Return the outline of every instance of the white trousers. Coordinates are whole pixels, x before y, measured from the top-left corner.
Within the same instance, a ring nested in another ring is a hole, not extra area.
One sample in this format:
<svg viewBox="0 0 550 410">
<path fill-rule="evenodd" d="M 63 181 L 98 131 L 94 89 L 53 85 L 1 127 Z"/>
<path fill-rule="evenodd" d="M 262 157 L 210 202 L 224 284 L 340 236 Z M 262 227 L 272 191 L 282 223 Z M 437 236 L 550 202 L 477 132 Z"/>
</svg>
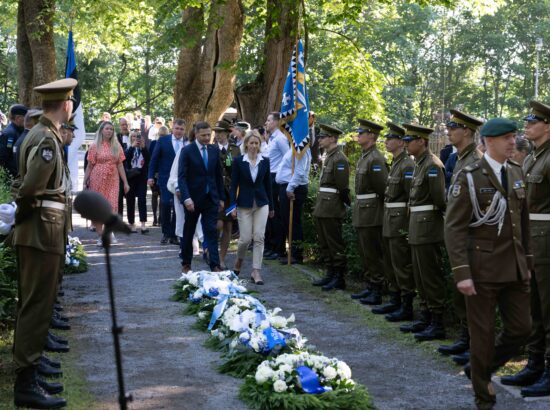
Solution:
<svg viewBox="0 0 550 410">
<path fill-rule="evenodd" d="M 262 265 L 264 246 L 264 237 L 266 224 L 269 212 L 268 204 L 261 207 L 245 208 L 238 208 L 237 212 L 240 236 L 238 242 L 238 248 L 237 255 L 238 259 L 244 259 L 247 249 L 252 239 L 253 241 L 253 269 L 260 270 Z"/>
</svg>

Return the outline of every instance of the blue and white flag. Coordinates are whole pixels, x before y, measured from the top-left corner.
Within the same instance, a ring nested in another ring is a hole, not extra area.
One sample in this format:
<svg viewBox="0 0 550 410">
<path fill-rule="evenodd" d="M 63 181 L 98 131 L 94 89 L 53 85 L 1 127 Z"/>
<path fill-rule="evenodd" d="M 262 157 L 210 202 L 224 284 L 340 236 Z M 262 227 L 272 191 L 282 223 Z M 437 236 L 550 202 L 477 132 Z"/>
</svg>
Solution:
<svg viewBox="0 0 550 410">
<path fill-rule="evenodd" d="M 305 77 L 305 72 L 304 51 L 302 42 L 300 39 L 294 48 L 283 92 L 280 112 L 281 116 L 280 127 L 281 131 L 287 136 L 298 158 L 299 158 L 305 153 L 309 143 L 309 127 L 308 123 L 309 115 L 309 103 Z"/>
<path fill-rule="evenodd" d="M 74 97 L 76 101 L 73 107 L 73 111 L 75 114 L 74 123 L 77 128 L 74 131 L 74 138 L 68 149 L 68 166 L 70 171 L 72 184 L 72 191 L 77 193 L 78 189 L 79 173 L 78 158 L 78 153 L 80 146 L 84 143 L 85 137 L 85 131 L 83 113 L 83 109 L 81 101 L 81 91 L 79 83 L 74 90 Z M 66 78 L 73 78 L 77 80 L 76 58 L 75 55 L 72 31 L 69 32 L 68 42 L 66 64 L 65 74 Z"/>
</svg>

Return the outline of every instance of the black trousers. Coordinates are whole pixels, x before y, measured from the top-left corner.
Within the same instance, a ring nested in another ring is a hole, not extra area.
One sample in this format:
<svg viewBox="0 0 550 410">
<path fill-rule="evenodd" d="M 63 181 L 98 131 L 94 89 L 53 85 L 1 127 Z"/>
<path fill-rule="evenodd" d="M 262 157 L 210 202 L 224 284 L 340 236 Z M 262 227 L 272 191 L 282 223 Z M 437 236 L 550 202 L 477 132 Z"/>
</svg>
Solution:
<svg viewBox="0 0 550 410">
<path fill-rule="evenodd" d="M 209 256 L 210 268 L 213 269 L 219 267 L 218 233 L 217 229 L 218 209 L 218 205 L 213 203 L 211 200 L 206 203 L 201 205 L 195 204 L 195 212 L 189 212 L 185 207 L 185 220 L 183 233 L 182 260 L 182 265 L 191 265 L 193 255 L 192 242 L 198 220 L 201 215 L 201 219 L 204 237 L 207 244 Z"/>
<path fill-rule="evenodd" d="M 302 223 L 303 207 L 307 197 L 308 189 L 308 185 L 301 185 L 296 187 L 294 191 L 295 197 L 293 209 L 293 221 L 292 244 L 292 256 L 299 260 L 303 259 L 303 250 L 301 242 L 303 241 L 303 230 Z M 288 184 L 279 184 L 280 210 L 284 229 L 285 237 L 288 241 L 289 237 L 290 207 L 290 201 L 286 195 L 286 191 Z"/>
<path fill-rule="evenodd" d="M 175 214 L 173 194 L 169 201 L 163 201 L 161 196 L 160 206 L 161 220 L 161 226 L 163 235 L 169 238 L 175 238 L 176 216 Z"/>
<path fill-rule="evenodd" d="M 266 225 L 266 229 L 265 240 L 266 248 L 281 255 L 285 253 L 285 237 L 283 221 L 281 215 L 281 199 L 279 193 L 279 184 L 275 182 L 276 173 L 271 173 L 272 193 L 274 217 L 269 219 Z"/>
<path fill-rule="evenodd" d="M 126 195 L 127 209 L 127 217 L 129 224 L 134 224 L 135 220 L 135 201 L 137 196 L 139 216 L 140 222 L 147 222 L 147 208 L 146 203 L 147 183 L 146 179 L 141 177 L 137 177 L 129 182 L 130 189 Z"/>
</svg>

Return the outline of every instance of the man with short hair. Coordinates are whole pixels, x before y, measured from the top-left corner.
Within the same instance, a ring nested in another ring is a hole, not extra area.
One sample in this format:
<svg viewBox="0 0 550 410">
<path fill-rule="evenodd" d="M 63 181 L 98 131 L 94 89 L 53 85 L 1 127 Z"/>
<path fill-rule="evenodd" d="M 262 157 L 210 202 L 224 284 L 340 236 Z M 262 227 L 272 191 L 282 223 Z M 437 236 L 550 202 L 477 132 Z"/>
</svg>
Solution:
<svg viewBox="0 0 550 410">
<path fill-rule="evenodd" d="M 352 224 L 357 233 L 359 253 L 363 266 L 365 285 L 365 290 L 357 294 L 351 294 L 352 299 L 359 299 L 362 304 L 371 305 L 379 305 L 383 302 L 381 294 L 384 280 L 384 272 L 382 242 L 382 227 L 384 194 L 388 173 L 387 165 L 384 157 L 377 148 L 376 143 L 383 126 L 365 119 L 358 119 L 357 140 L 362 152 L 356 166 L 355 189 L 355 201 L 352 214 Z"/>
<path fill-rule="evenodd" d="M 6 170 L 8 174 L 15 178 L 18 172 L 17 165 L 14 153 L 14 148 L 17 141 L 23 132 L 24 130 L 24 119 L 27 112 L 28 108 L 20 104 L 15 104 L 10 107 L 9 114 L 10 124 L 5 129 L 0 132 L 0 166 Z"/>
<path fill-rule="evenodd" d="M 326 153 L 321 173 L 318 192 L 313 213 L 320 249 L 319 255 L 320 263 L 326 270 L 325 277 L 313 282 L 313 286 L 321 286 L 323 291 L 328 291 L 336 289 L 345 289 L 345 278 L 347 271 L 346 245 L 342 236 L 342 229 L 347 207 L 351 205 L 349 193 L 349 161 L 338 145 L 338 138 L 344 132 L 334 126 L 319 124 L 319 145 Z"/>
<path fill-rule="evenodd" d="M 33 88 L 42 96 L 43 114 L 38 125 L 32 128 L 21 147 L 20 156 L 20 182 L 16 197 L 17 208 L 14 238 L 18 259 L 18 288 L 19 298 L 14 341 L 14 358 L 17 376 L 14 388 L 14 401 L 16 406 L 46 409 L 65 407 L 65 399 L 49 396 L 63 391 L 62 385 L 48 383 L 37 376 L 37 368 L 41 361 L 42 350 L 46 342 L 56 296 L 61 264 L 64 259 L 66 238 L 70 224 L 70 193 L 71 187 L 69 171 L 64 158 L 63 146 L 71 142 L 62 139 L 59 131 L 62 123 L 69 120 L 73 107 L 72 93 L 77 84 L 76 80 L 68 78 Z"/>
<path fill-rule="evenodd" d="M 445 294 L 445 281 L 442 269 L 443 223 L 443 214 L 446 205 L 445 200 L 444 169 L 443 164 L 429 149 L 429 137 L 434 130 L 420 125 L 404 124 L 407 133 L 403 139 L 406 143 L 408 152 L 415 157 L 415 166 L 409 200 L 409 210 L 410 214 L 408 235 L 411 248 L 413 268 L 416 286 L 421 299 L 421 318 L 409 325 L 401 325 L 400 330 L 404 332 L 413 332 L 416 340 L 422 341 L 446 338 L 443 320 L 446 299 Z"/>
<path fill-rule="evenodd" d="M 167 185 L 172 165 L 177 151 L 183 148 L 185 144 L 184 138 L 185 132 L 185 121 L 182 119 L 175 119 L 173 127 L 172 134 L 167 135 L 160 138 L 155 145 L 151 158 L 148 173 L 148 185 L 152 187 L 155 184 L 154 177 L 158 171 L 158 184 L 161 194 L 160 201 L 161 221 L 163 236 L 161 240 L 162 245 L 169 244 L 180 245 L 175 232 L 176 224 L 176 218 L 173 200 L 174 196 L 168 190 Z"/>
<path fill-rule="evenodd" d="M 25 116 L 24 123 L 24 131 L 18 139 L 14 146 L 14 157 L 17 170 L 19 170 L 19 156 L 20 148 L 24 140 L 28 133 L 38 122 L 39 118 L 43 113 L 41 109 L 30 109 Z"/>
<path fill-rule="evenodd" d="M 279 128 L 280 112 L 273 112 L 268 115 L 265 125 L 269 138 L 268 148 L 271 173 L 272 189 L 274 213 L 274 217 L 268 220 L 266 238 L 265 237 L 266 249 L 264 253 L 265 259 L 274 260 L 286 254 L 284 226 L 281 214 L 279 192 L 279 185 L 276 181 L 276 173 L 284 156 L 290 148 L 289 141 Z"/>
<path fill-rule="evenodd" d="M 182 272 L 187 273 L 191 268 L 191 263 L 193 255 L 192 242 L 198 220 L 201 216 L 204 236 L 208 247 L 210 268 L 213 271 L 220 271 L 220 264 L 218 248 L 217 225 L 217 214 L 224 209 L 224 187 L 219 148 L 210 143 L 212 131 L 208 123 L 201 121 L 195 124 L 195 141 L 184 147 L 180 155 L 178 167 L 178 189 L 180 193 L 180 200 L 185 208 L 185 220 L 183 236 L 182 259 Z"/>
<path fill-rule="evenodd" d="M 456 162 L 454 166 L 450 184 L 452 186 L 457 176 L 465 167 L 474 163 L 480 159 L 483 155 L 476 147 L 474 137 L 477 130 L 483 123 L 483 121 L 473 116 L 455 109 L 450 110 L 452 116 L 446 125 L 448 132 L 448 137 L 451 143 L 456 149 Z M 468 361 L 469 355 L 469 335 L 467 323 L 465 298 L 453 285 L 453 302 L 455 314 L 458 318 L 461 329 L 460 337 L 452 345 L 443 345 L 439 346 L 438 350 L 441 354 L 448 355 L 460 355 L 458 356 L 453 356 L 453 360 L 459 364 L 464 364 Z M 453 243 L 447 243 L 447 247 L 453 246 Z"/>
<path fill-rule="evenodd" d="M 531 333 L 527 344 L 528 362 L 525 368 L 515 375 L 502 377 L 502 383 L 508 385 L 522 386 L 521 395 L 527 397 L 546 396 L 550 395 L 550 107 L 537 101 L 530 101 L 531 113 L 524 118 L 526 138 L 534 144 L 535 149 L 525 160 L 523 167 L 527 184 L 527 201 L 529 205 L 530 228 L 534 258 L 534 269 L 531 273 L 531 314 L 533 325 Z"/>
<path fill-rule="evenodd" d="M 492 409 L 496 402 L 495 390 L 491 380 L 491 374 L 517 354 L 529 335 L 531 324 L 529 301 L 529 281 L 533 267 L 533 257 L 530 252 L 529 213 L 523 173 L 520 166 L 508 160 L 513 152 L 517 127 L 514 121 L 501 118 L 488 120 L 479 132 L 485 140 L 487 150 L 482 159 L 464 168 L 451 186 L 445 224 L 445 236 L 448 247 L 449 258 L 457 289 L 466 296 L 467 319 L 470 336 L 470 364 L 464 368 L 466 375 L 471 378 L 477 407 L 481 409 Z M 497 306 L 502 320 L 502 331 L 495 340 L 495 319 Z"/>
</svg>

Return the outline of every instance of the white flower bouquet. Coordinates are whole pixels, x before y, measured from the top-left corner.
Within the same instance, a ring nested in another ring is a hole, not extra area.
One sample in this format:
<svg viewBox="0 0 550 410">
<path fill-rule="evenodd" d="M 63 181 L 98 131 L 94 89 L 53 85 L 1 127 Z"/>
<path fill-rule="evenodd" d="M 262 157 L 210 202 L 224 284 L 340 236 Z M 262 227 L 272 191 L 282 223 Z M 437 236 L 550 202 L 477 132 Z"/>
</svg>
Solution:
<svg viewBox="0 0 550 410">
<path fill-rule="evenodd" d="M 81 242 L 78 237 L 74 237 L 68 236 L 66 248 L 65 259 L 65 273 L 81 273 L 87 271 L 87 256 L 85 252 Z"/>
</svg>

